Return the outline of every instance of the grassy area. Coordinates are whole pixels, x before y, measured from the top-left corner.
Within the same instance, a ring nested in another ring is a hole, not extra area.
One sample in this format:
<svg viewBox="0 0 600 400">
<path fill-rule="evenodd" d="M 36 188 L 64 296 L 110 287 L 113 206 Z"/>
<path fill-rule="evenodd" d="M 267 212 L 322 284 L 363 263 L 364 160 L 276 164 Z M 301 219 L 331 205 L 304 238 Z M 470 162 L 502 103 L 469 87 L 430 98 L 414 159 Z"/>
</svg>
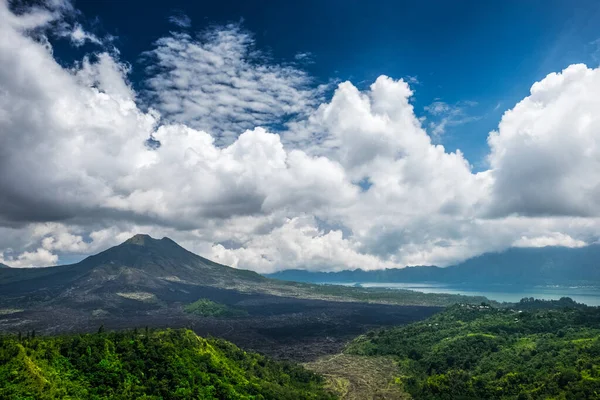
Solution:
<svg viewBox="0 0 600 400">
<path fill-rule="evenodd" d="M 239 317 L 247 315 L 247 311 L 227 306 L 223 304 L 217 303 L 207 299 L 200 299 L 195 302 L 185 306 L 184 311 L 191 314 L 206 317 Z"/>
<path fill-rule="evenodd" d="M 401 386 L 394 382 L 398 372 L 398 367 L 391 357 L 369 357 L 346 354 L 337 354 L 337 355 L 325 357 L 314 362 L 305 364 L 306 368 L 324 376 L 326 380 L 326 388 L 343 400 L 362 400 L 366 399 L 397 400 L 410 399 L 410 395 L 404 392 Z"/>
</svg>

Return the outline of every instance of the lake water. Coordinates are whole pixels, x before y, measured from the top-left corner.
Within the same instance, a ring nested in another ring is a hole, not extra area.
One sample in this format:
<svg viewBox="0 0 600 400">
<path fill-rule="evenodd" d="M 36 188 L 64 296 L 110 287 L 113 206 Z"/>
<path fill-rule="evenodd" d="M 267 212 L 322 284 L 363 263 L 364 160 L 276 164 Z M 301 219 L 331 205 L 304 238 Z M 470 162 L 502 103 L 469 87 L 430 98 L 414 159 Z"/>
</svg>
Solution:
<svg viewBox="0 0 600 400">
<path fill-rule="evenodd" d="M 471 287 L 462 285 L 458 286 L 432 283 L 359 283 L 364 287 L 370 287 L 413 290 L 425 293 L 437 293 L 458 294 L 476 296 L 484 296 L 489 299 L 501 302 L 516 302 L 525 297 L 533 297 L 539 299 L 552 300 L 556 300 L 562 297 L 571 297 L 574 301 L 592 306 L 600 306 L 600 287 L 586 286 L 544 286 L 522 287 L 507 285 L 503 285 L 480 287 Z M 349 286 L 355 285 L 353 283 L 339 283 L 340 285 Z"/>
</svg>

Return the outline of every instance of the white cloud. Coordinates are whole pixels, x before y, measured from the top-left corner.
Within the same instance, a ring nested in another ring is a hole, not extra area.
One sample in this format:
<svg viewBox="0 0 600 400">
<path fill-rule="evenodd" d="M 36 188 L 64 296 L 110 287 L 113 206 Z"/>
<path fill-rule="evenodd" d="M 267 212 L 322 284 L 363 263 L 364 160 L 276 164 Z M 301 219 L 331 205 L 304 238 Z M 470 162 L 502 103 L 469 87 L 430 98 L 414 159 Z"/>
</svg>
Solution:
<svg viewBox="0 0 600 400">
<path fill-rule="evenodd" d="M 406 81 L 382 76 L 363 92 L 350 82 L 341 82 L 329 100 L 325 102 L 309 76 L 295 67 L 275 64 L 255 52 L 252 37 L 234 24 L 199 36 L 176 34 L 159 40 L 148 61 L 156 67 L 149 82 L 153 109 L 138 108 L 139 96 L 126 80 L 131 67 L 107 52 L 85 58 L 70 70 L 55 61 L 47 41 L 27 35 L 60 18 L 60 9 L 37 9 L 30 14 L 12 15 L 3 0 L 0 7 L 0 50 L 0 229 L 0 261 L 18 267 L 56 264 L 58 256 L 82 256 L 118 243 L 137 232 L 170 237 L 192 250 L 227 264 L 264 271 L 288 268 L 331 269 L 401 267 L 408 264 L 450 264 L 478 254 L 512 246 L 581 245 L 598 241 L 600 226 L 598 213 L 600 70 L 574 65 L 533 85 L 530 95 L 503 116 L 497 132 L 490 133 L 490 169 L 476 174 L 460 151 L 451 152 L 433 143 L 411 105 L 412 89 Z M 270 127 L 293 115 L 301 115 L 281 134 L 272 133 Z M 453 107 L 442 103 L 431 105 L 429 113 L 444 117 Z M 149 138 L 158 146 L 147 146 Z"/>
<path fill-rule="evenodd" d="M 157 41 L 155 49 L 146 53 L 151 77 L 147 80 L 148 90 L 146 94 L 149 98 L 152 106 L 158 108 L 168 120 L 184 123 L 194 128 L 207 131 L 219 137 L 221 143 L 231 143 L 239 133 L 257 126 L 271 126 L 284 123 L 286 119 L 306 114 L 320 99 L 321 90 L 313 88 L 313 80 L 303 71 L 295 67 L 272 63 L 256 49 L 252 35 L 235 23 L 226 26 L 214 28 L 196 37 L 183 33 L 174 33 Z"/>
<path fill-rule="evenodd" d="M 555 232 L 550 236 L 533 237 L 523 236 L 521 238 L 514 242 L 513 246 L 518 247 L 535 247 L 558 246 L 568 247 L 572 248 L 583 247 L 587 245 L 587 243 L 581 240 L 574 239 L 568 235 L 559 232 Z"/>
<path fill-rule="evenodd" d="M 191 20 L 187 15 L 183 14 L 177 14 L 169 17 L 169 22 L 170 22 L 177 26 L 181 28 L 187 28 L 191 27 Z"/>
<path fill-rule="evenodd" d="M 202 221 L 250 215 L 265 215 L 283 208 L 294 214 L 350 202 L 357 192 L 339 165 L 325 158 L 310 156 L 300 150 L 285 150 L 279 137 L 260 128 L 245 132 L 228 147 L 217 147 L 209 134 L 181 125 L 159 125 L 156 112 L 143 113 L 135 104 L 135 95 L 124 78 L 129 69 L 105 53 L 98 55 L 95 63 L 85 58 L 79 69 L 69 71 L 59 66 L 45 47 L 8 26 L 3 26 L 0 42 L 0 62 L 4 67 L 0 73 L 0 84 L 3 88 L 0 103 L 3 142 L 12 144 L 2 149 L 2 173 L 0 177 L 0 221 L 17 226 L 34 222 L 93 218 L 116 220 L 121 219 L 189 229 L 203 225 Z M 67 245 L 59 238 L 46 238 L 41 242 L 45 249 L 73 252 L 85 247 L 80 240 Z M 161 142 L 159 149 L 151 150 L 144 143 L 151 137 Z"/>
<path fill-rule="evenodd" d="M 284 225 L 275 229 L 267 235 L 257 235 L 251 238 L 243 247 L 236 249 L 227 249 L 219 244 L 212 247 L 212 259 L 218 262 L 239 267 L 250 265 L 255 269 L 266 272 L 270 272 L 290 266 L 300 266 L 307 269 L 324 269 L 336 270 L 360 268 L 371 269 L 390 267 L 395 264 L 388 262 L 383 262 L 374 256 L 360 253 L 355 243 L 343 238 L 342 232 L 338 230 L 333 230 L 326 232 L 317 228 L 314 218 L 310 217 L 298 217 L 287 220 Z"/>
<path fill-rule="evenodd" d="M 314 55 L 310 52 L 300 52 L 295 54 L 294 59 L 300 63 L 307 64 L 314 64 Z"/>
<path fill-rule="evenodd" d="M 8 0 L 0 0 L 0 19 L 6 27 L 17 31 L 22 32 L 44 26 L 51 22 L 61 18 L 65 13 L 70 11 L 70 3 L 66 0 L 55 0 L 42 5 L 33 6 L 25 13 L 19 15 L 13 14 L 9 8 Z"/>
<path fill-rule="evenodd" d="M 32 252 L 26 251 L 15 257 L 4 258 L 3 253 L 0 253 L 0 262 L 15 268 L 34 267 L 40 267 L 56 265 L 58 260 L 58 256 L 43 248 L 39 248 Z"/>
<path fill-rule="evenodd" d="M 99 45 L 103 44 L 96 36 L 88 32 L 86 32 L 80 24 L 75 24 L 71 30 L 67 32 L 73 44 L 78 47 L 81 46 L 87 42 L 90 42 Z"/>
<path fill-rule="evenodd" d="M 428 125 L 430 133 L 434 136 L 439 136 L 445 133 L 448 127 L 454 127 L 478 120 L 481 117 L 470 115 L 467 110 L 477 105 L 477 103 L 472 101 L 464 101 L 451 105 L 438 99 L 429 105 L 424 107 L 425 111 L 431 116 Z"/>
<path fill-rule="evenodd" d="M 435 115 L 439 115 L 444 114 L 450 111 L 451 109 L 450 105 L 442 101 L 438 100 L 425 107 L 425 110 L 429 112 L 430 114 Z"/>
<path fill-rule="evenodd" d="M 494 181 L 490 212 L 494 217 L 515 214 L 530 216 L 600 216 L 600 113 L 600 69 L 592 69 L 582 65 L 571 65 L 560 73 L 553 73 L 532 86 L 530 95 L 504 114 L 497 131 L 491 133 L 488 139 L 491 150 L 489 161 Z"/>
</svg>

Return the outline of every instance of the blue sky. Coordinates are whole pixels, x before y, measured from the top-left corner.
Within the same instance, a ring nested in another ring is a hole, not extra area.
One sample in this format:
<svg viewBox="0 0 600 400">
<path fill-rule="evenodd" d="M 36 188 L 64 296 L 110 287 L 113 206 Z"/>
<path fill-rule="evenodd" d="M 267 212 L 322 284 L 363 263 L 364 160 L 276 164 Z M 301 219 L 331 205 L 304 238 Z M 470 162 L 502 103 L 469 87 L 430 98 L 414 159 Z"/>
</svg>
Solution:
<svg viewBox="0 0 600 400">
<path fill-rule="evenodd" d="M 360 89 L 370 85 L 381 73 L 394 78 L 415 77 L 419 82 L 410 84 L 415 92 L 413 103 L 417 114 L 438 122 L 443 116 L 428 115 L 425 107 L 439 100 L 462 111 L 436 140 L 451 151 L 460 148 L 476 170 L 485 169 L 486 139 L 489 131 L 496 129 L 503 112 L 528 94 L 531 84 L 554 71 L 559 71 L 571 64 L 584 63 L 590 66 L 598 65 L 599 46 L 593 43 L 600 38 L 600 2 L 589 0 L 566 1 L 562 0 L 448 1 L 305 1 L 299 2 L 245 1 L 195 2 L 176 0 L 166 2 L 150 1 L 105 2 L 78 0 L 75 5 L 89 22 L 88 27 L 94 32 L 114 34 L 122 59 L 133 64 L 132 78 L 134 85 L 143 80 L 142 66 L 138 63 L 140 54 L 151 49 L 153 42 L 175 28 L 169 20 L 171 16 L 184 15 L 190 18 L 189 32 L 201 31 L 211 26 L 239 22 L 255 36 L 257 48 L 268 53 L 277 62 L 292 62 L 298 53 L 310 53 L 310 61 L 300 65 L 320 82 L 350 80 Z"/>
</svg>

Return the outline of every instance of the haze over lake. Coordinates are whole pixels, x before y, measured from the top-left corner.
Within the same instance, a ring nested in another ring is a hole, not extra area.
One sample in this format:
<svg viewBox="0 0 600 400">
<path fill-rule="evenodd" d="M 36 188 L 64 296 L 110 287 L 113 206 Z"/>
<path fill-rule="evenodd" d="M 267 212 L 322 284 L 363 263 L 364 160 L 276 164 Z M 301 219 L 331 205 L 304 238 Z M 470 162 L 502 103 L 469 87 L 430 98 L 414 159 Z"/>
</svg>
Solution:
<svg viewBox="0 0 600 400">
<path fill-rule="evenodd" d="M 367 283 L 359 282 L 362 287 L 405 289 L 417 291 L 425 293 L 436 293 L 459 294 L 477 296 L 484 296 L 491 300 L 502 302 L 517 302 L 525 297 L 533 297 L 537 299 L 552 300 L 556 300 L 562 297 L 571 297 L 574 301 L 592 306 L 600 306 L 600 287 L 594 286 L 539 286 L 527 287 L 512 285 L 479 286 L 457 285 L 451 285 L 427 282 L 419 283 Z M 352 286 L 357 283 L 338 283 L 339 285 Z"/>
</svg>

